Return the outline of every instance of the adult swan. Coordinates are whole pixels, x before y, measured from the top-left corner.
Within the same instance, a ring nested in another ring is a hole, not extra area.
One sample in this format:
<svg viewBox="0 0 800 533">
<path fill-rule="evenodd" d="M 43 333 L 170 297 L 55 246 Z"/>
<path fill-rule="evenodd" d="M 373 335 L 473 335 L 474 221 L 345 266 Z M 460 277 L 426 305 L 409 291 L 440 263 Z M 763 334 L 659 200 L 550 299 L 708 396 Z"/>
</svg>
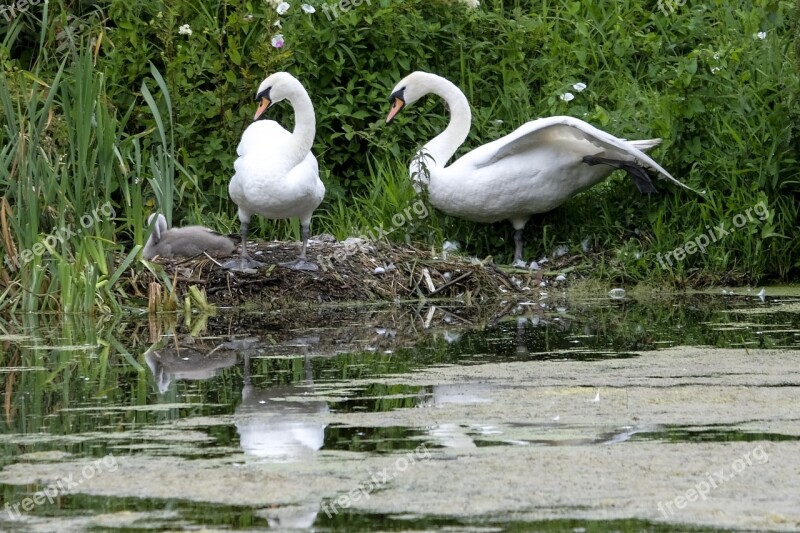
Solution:
<svg viewBox="0 0 800 533">
<path fill-rule="evenodd" d="M 515 228 L 514 266 L 524 266 L 522 231 L 531 215 L 552 210 L 573 196 L 602 181 L 616 169 L 624 169 L 629 173 L 640 192 L 647 193 L 656 191 L 644 169 L 649 168 L 665 178 L 687 189 L 692 189 L 678 181 L 642 151 L 658 144 L 661 140 L 626 141 L 600 130 L 581 120 L 566 116 L 549 117 L 528 122 L 507 136 L 474 149 L 448 166 L 447 162 L 467 137 L 471 124 L 471 112 L 466 97 L 453 83 L 437 75 L 418 71 L 409 75 L 396 85 L 390 97 L 391 110 L 386 120 L 390 122 L 402 108 L 431 93 L 441 96 L 449 107 L 451 118 L 447 128 L 423 147 L 411 163 L 410 172 L 417 188 L 426 188 L 431 204 L 447 214 L 476 222 L 489 223 L 508 219 Z"/>
<path fill-rule="evenodd" d="M 270 219 L 299 218 L 301 224 L 302 248 L 297 260 L 280 265 L 291 269 L 316 271 L 319 267 L 306 259 L 306 253 L 310 222 L 313 213 L 324 197 L 325 188 L 319 177 L 317 160 L 310 152 L 315 134 L 315 115 L 310 98 L 298 80 L 286 72 L 278 72 L 266 78 L 257 89 L 256 100 L 259 104 L 252 123 L 245 131 L 237 148 L 238 157 L 234 163 L 235 173 L 229 184 L 229 196 L 238 205 L 241 228 L 242 248 L 240 258 L 226 262 L 223 267 L 238 269 L 256 268 L 264 265 L 248 256 L 246 240 L 251 215 L 256 214 Z M 295 130 L 291 134 L 274 120 L 257 120 L 271 105 L 285 99 L 291 103 L 295 112 Z"/>
</svg>

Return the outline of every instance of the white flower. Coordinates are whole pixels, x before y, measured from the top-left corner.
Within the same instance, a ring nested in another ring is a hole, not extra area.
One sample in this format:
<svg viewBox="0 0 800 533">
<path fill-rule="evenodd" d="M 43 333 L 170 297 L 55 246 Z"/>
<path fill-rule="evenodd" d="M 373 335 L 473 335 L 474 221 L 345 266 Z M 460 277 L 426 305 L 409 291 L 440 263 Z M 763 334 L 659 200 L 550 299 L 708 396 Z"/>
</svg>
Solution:
<svg viewBox="0 0 800 533">
<path fill-rule="evenodd" d="M 718 52 L 713 54 L 713 58 L 714 60 L 718 60 L 720 59 L 720 55 Z"/>
<path fill-rule="evenodd" d="M 192 35 L 193 32 L 189 24 L 185 24 L 179 27 L 179 34 L 182 35 Z"/>
<path fill-rule="evenodd" d="M 276 8 L 276 11 L 278 15 L 282 15 L 288 11 L 290 7 L 290 3 L 283 1 L 285 2 L 281 2 Z"/>
<path fill-rule="evenodd" d="M 586 89 L 587 85 L 584 82 L 580 82 L 575 84 L 571 87 L 576 91 L 581 92 Z"/>
<path fill-rule="evenodd" d="M 253 14 L 248 14 L 243 17 L 243 20 L 248 21 L 248 22 L 253 20 L 254 17 Z"/>
<path fill-rule="evenodd" d="M 273 26 L 280 28 L 282 27 L 282 24 L 280 18 L 273 23 Z"/>
<path fill-rule="evenodd" d="M 721 70 L 721 68 L 716 66 L 711 68 L 711 73 L 714 74 L 715 74 Z"/>
<path fill-rule="evenodd" d="M 284 36 L 281 34 L 276 34 L 271 40 L 271 42 L 272 46 L 276 48 L 280 48 L 284 46 L 285 42 L 284 40 Z"/>
<path fill-rule="evenodd" d="M 308 4 L 303 4 L 302 3 L 301 8 L 305 13 L 312 14 L 316 12 L 316 9 L 312 6 Z"/>
<path fill-rule="evenodd" d="M 499 126 L 503 124 L 505 122 L 501 119 L 496 119 L 491 122 L 495 125 L 498 126 Z"/>
<path fill-rule="evenodd" d="M 753 36 L 760 40 L 764 40 L 766 38 L 767 34 L 766 32 L 762 31 L 761 31 L 756 34 Z"/>
<path fill-rule="evenodd" d="M 476 8 L 480 6 L 479 0 L 463 0 L 463 3 L 467 5 L 468 7 L 472 8 Z"/>
<path fill-rule="evenodd" d="M 574 99 L 574 95 L 569 92 L 563 93 L 565 94 L 560 95 L 560 99 L 565 102 L 569 102 Z"/>
</svg>

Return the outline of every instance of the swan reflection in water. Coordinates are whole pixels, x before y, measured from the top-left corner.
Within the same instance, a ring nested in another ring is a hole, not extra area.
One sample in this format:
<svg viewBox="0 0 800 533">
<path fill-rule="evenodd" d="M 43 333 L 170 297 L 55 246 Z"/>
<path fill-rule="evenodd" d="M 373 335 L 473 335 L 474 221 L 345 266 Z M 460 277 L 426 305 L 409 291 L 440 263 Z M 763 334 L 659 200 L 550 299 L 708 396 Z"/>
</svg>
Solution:
<svg viewBox="0 0 800 533">
<path fill-rule="evenodd" d="M 237 361 L 237 354 L 233 351 L 225 350 L 223 345 L 218 345 L 213 348 L 203 344 L 185 345 L 193 342 L 190 337 L 183 345 L 166 346 L 162 343 L 156 343 L 147 350 L 144 355 L 145 360 L 152 373 L 159 392 L 163 394 L 168 391 L 169 387 L 173 380 L 203 381 L 215 376 L 223 369 L 234 366 Z"/>
<path fill-rule="evenodd" d="M 174 380 L 198 381 L 212 378 L 225 368 L 235 366 L 239 354 L 243 352 L 244 360 L 242 403 L 235 409 L 234 418 L 243 451 L 248 455 L 277 462 L 288 462 L 310 456 L 322 447 L 324 441 L 325 417 L 330 411 L 327 402 L 313 399 L 313 375 L 310 355 L 306 355 L 304 361 L 304 379 L 302 383 L 257 389 L 252 384 L 250 372 L 250 348 L 232 343 L 225 343 L 212 348 L 201 344 L 164 347 L 164 343 L 158 343 L 146 351 L 145 360 L 153 375 L 159 392 L 166 393 Z M 288 342 L 292 346 L 307 346 L 319 341 L 319 337 L 308 337 Z"/>
<path fill-rule="evenodd" d="M 326 424 L 324 420 L 329 410 L 327 403 L 319 400 L 304 400 L 305 396 L 313 399 L 313 377 L 311 359 L 307 354 L 304 360 L 304 382 L 300 384 L 256 389 L 252 384 L 250 372 L 250 353 L 255 346 L 251 338 L 222 344 L 212 348 L 207 346 L 178 346 L 166 348 L 163 342 L 152 346 L 145 354 L 145 360 L 153 375 L 160 393 L 166 393 L 173 380 L 201 380 L 213 378 L 222 369 L 235 366 L 239 353 L 243 353 L 244 363 L 242 401 L 235 411 L 234 418 L 243 451 L 248 455 L 271 462 L 288 462 L 310 457 L 323 446 Z M 271 527 L 304 529 L 313 526 L 319 512 L 320 502 L 308 502 L 298 505 L 283 505 L 259 511 Z M 319 342 L 318 336 L 291 340 L 287 345 L 295 347 Z"/>
<path fill-rule="evenodd" d="M 305 355 L 304 364 L 305 383 L 292 385 L 274 386 L 257 390 L 252 384 L 250 372 L 250 354 L 244 353 L 244 383 L 241 403 L 235 410 L 234 419 L 240 438 L 240 444 L 246 455 L 270 462 L 292 462 L 311 458 L 323 446 L 327 415 L 330 411 L 327 402 L 313 399 L 313 375 L 310 355 Z M 301 529 L 309 528 L 316 522 L 321 502 L 315 501 L 297 505 L 281 506 L 264 511 L 270 527 Z M 311 337 L 296 340 L 294 346 L 318 342 L 318 338 Z"/>
<path fill-rule="evenodd" d="M 244 385 L 242 393 L 242 402 L 236 409 L 234 417 L 242 448 L 246 454 L 276 462 L 286 462 L 309 458 L 323 446 L 326 415 L 330 412 L 327 402 L 313 399 L 313 376 L 310 356 L 306 356 L 304 362 L 305 384 L 275 386 L 260 390 L 253 387 L 250 375 L 249 355 L 245 354 L 244 366 Z"/>
</svg>

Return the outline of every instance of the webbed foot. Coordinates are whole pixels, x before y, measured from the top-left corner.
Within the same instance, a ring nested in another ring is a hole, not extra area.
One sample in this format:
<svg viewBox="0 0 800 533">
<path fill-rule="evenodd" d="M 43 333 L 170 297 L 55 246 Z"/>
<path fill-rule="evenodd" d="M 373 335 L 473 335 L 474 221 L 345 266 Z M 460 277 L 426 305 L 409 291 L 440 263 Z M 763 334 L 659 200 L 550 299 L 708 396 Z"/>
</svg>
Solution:
<svg viewBox="0 0 800 533">
<path fill-rule="evenodd" d="M 318 271 L 319 269 L 315 263 L 307 261 L 307 260 L 299 258 L 293 261 L 284 263 L 279 263 L 279 266 L 299 271 Z"/>
<path fill-rule="evenodd" d="M 241 257 L 229 260 L 222 264 L 222 268 L 227 270 L 248 271 L 256 270 L 265 266 L 265 264 L 248 257 Z"/>
</svg>

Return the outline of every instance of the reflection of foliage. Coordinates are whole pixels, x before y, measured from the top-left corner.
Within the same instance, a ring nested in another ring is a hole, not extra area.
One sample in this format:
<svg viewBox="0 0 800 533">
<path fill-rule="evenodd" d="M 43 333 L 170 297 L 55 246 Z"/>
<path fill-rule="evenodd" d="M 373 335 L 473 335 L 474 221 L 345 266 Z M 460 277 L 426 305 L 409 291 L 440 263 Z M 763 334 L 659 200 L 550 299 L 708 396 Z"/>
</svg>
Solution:
<svg viewBox="0 0 800 533">
<path fill-rule="evenodd" d="M 416 405 L 425 395 L 419 387 L 369 383 L 372 377 L 410 373 L 430 365 L 479 363 L 515 360 L 529 361 L 553 357 L 586 360 L 621 357 L 633 352 L 673 345 L 696 345 L 720 347 L 771 347 L 792 345 L 792 332 L 772 333 L 763 325 L 778 322 L 800 328 L 800 315 L 747 315 L 747 325 L 731 328 L 730 301 L 693 299 L 674 306 L 674 302 L 641 304 L 631 301 L 602 306 L 576 305 L 563 312 L 539 310 L 511 316 L 484 329 L 448 328 L 449 333 L 412 333 L 420 317 L 401 310 L 383 316 L 382 323 L 396 323 L 397 335 L 378 335 L 353 311 L 341 314 L 341 334 L 331 319 L 320 331 L 310 327 L 309 334 L 320 335 L 319 345 L 299 349 L 290 339 L 298 334 L 297 324 L 278 331 L 268 317 L 246 325 L 254 331 L 275 332 L 252 348 L 254 354 L 273 353 L 277 356 L 251 358 L 252 385 L 258 389 L 305 383 L 307 370 L 302 351 L 325 356 L 310 359 L 314 385 L 338 382 L 348 391 L 346 397 L 329 396 L 333 409 L 379 412 Z M 140 427 L 191 416 L 229 414 L 240 401 L 242 384 L 241 356 L 235 366 L 222 369 L 216 377 L 203 381 L 175 381 L 164 395 L 156 393 L 153 378 L 141 355 L 151 344 L 147 325 L 125 325 L 116 320 L 95 325 L 82 318 L 27 315 L 21 324 L 0 324 L 0 332 L 14 331 L 26 336 L 24 340 L 4 340 L 0 364 L 27 370 L 6 372 L 6 409 L 2 433 L 36 433 L 45 430 L 54 437 L 95 432 L 97 427 Z M 28 446 L 29 450 L 84 448 L 58 439 Z M 227 317 L 210 317 L 208 334 L 229 334 Z M 235 438 L 229 427 L 214 427 L 212 435 L 225 442 Z M 164 403 L 183 403 L 190 397 L 193 405 L 154 411 L 146 407 Z M 192 346 L 194 350 L 218 350 L 222 340 Z M 62 412 L 64 406 L 96 407 L 96 410 Z M 353 391 L 345 386 L 352 379 L 368 383 Z M 339 338 L 368 339 L 360 344 L 341 344 Z M 103 454 L 104 445 L 86 444 L 93 454 Z M 6 445 L 4 462 L 16 452 L 16 445 Z M 164 347 L 185 342 L 169 337 Z"/>
</svg>

